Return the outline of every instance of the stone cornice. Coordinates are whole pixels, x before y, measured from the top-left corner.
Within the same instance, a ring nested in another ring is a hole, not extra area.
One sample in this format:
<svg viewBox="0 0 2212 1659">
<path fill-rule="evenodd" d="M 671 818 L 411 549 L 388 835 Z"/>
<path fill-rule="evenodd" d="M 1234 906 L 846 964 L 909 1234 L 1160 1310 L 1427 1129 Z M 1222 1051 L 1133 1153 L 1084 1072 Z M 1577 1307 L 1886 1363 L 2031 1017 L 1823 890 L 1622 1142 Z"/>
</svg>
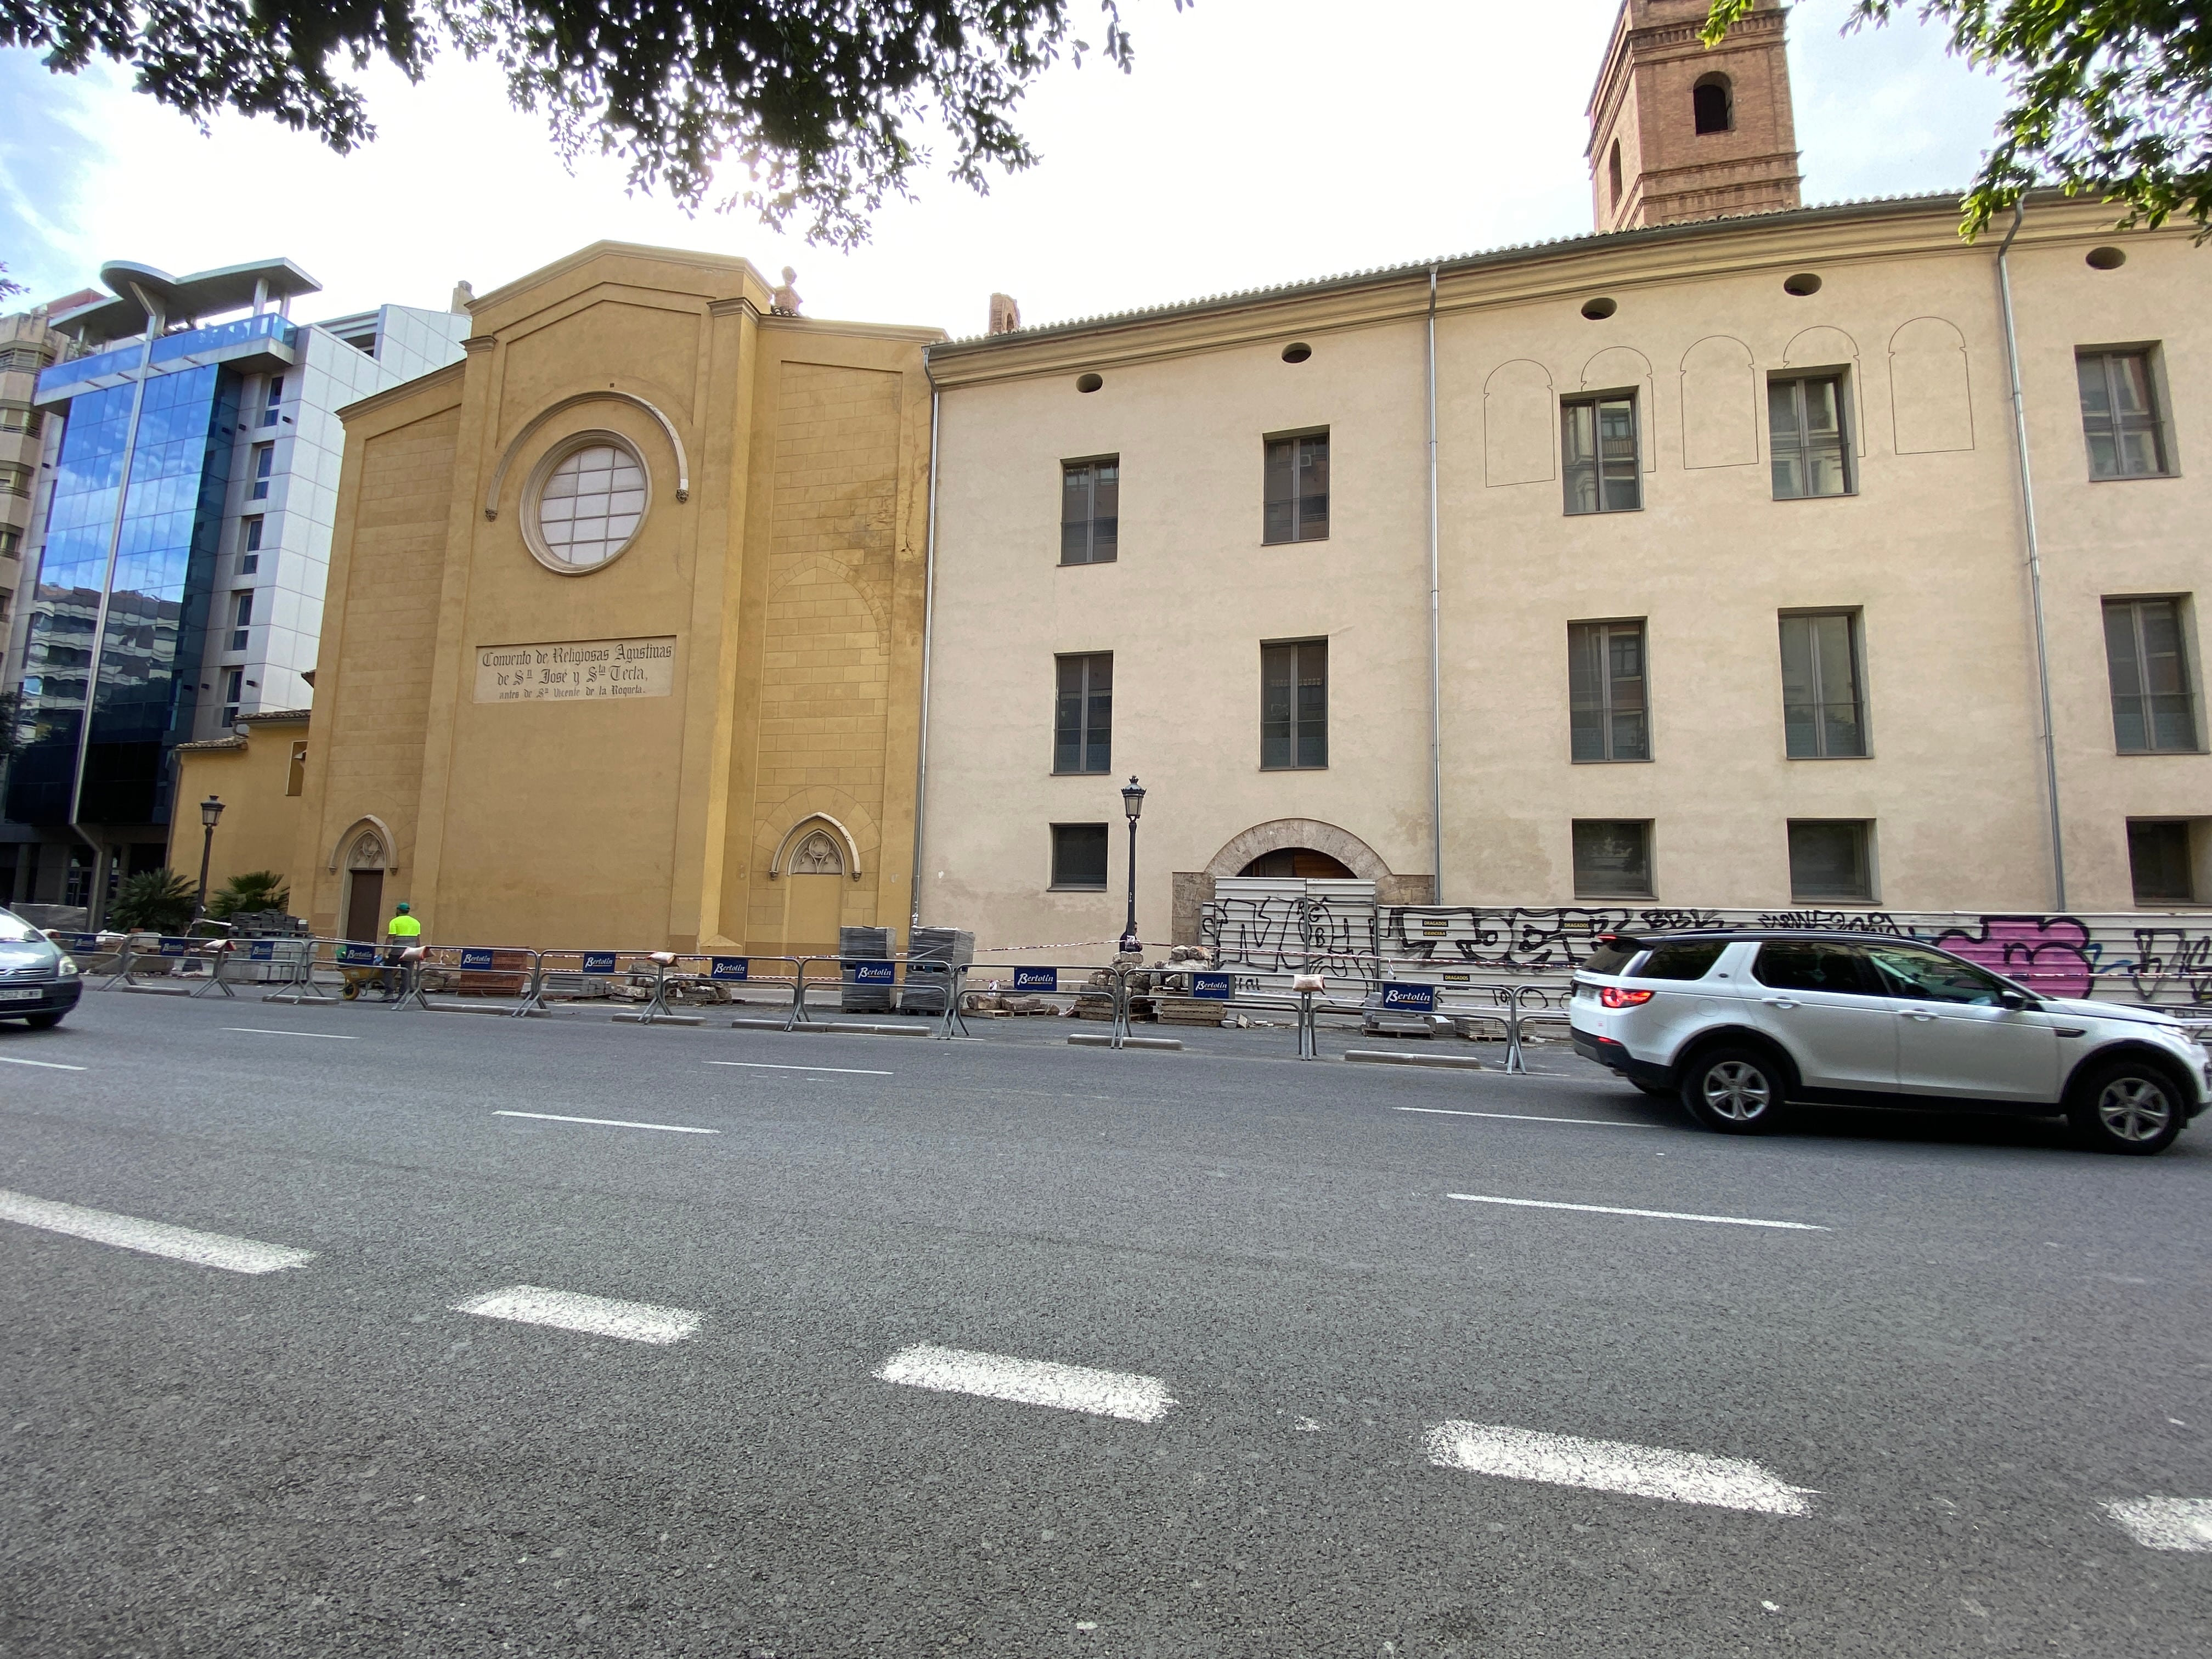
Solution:
<svg viewBox="0 0 2212 1659">
<path fill-rule="evenodd" d="M 374 414 L 428 392 L 450 388 L 454 394 L 452 401 L 457 403 L 467 366 L 465 358 L 341 407 L 335 411 L 343 423 L 349 423 L 360 417 Z"/>
</svg>

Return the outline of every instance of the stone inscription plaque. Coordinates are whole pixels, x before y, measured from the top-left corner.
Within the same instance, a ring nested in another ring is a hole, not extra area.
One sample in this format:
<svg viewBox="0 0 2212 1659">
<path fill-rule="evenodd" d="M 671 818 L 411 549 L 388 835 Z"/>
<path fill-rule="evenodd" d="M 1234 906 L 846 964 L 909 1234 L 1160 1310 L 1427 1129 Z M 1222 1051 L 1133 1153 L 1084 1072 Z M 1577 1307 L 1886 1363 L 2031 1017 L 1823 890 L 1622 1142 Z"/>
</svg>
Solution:
<svg viewBox="0 0 2212 1659">
<path fill-rule="evenodd" d="M 675 672 L 676 641 L 673 636 L 491 646 L 478 648 L 475 699 L 478 703 L 666 696 L 672 693 Z"/>
</svg>

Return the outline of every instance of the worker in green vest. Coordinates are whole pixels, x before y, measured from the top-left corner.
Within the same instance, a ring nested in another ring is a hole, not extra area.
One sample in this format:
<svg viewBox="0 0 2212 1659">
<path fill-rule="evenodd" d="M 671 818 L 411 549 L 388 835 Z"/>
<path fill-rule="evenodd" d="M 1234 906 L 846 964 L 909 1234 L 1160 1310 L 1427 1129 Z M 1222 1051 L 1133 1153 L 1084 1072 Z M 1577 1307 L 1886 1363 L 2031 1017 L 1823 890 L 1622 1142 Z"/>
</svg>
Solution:
<svg viewBox="0 0 2212 1659">
<path fill-rule="evenodd" d="M 395 913 L 386 927 L 387 943 L 384 989 L 387 999 L 399 993 L 404 982 L 403 953 L 406 949 L 419 945 L 422 929 L 420 921 L 412 915 L 410 902 L 402 900 L 397 904 Z"/>
</svg>

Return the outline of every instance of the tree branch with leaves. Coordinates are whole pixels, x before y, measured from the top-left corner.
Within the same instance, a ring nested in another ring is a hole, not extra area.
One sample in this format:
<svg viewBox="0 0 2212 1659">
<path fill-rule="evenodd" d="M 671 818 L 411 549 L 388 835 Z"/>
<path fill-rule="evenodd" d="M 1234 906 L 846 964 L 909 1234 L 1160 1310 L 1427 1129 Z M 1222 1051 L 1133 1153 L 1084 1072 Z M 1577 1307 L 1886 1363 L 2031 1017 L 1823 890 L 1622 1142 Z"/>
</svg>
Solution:
<svg viewBox="0 0 2212 1659">
<path fill-rule="evenodd" d="M 1063 53 L 1079 63 L 1091 46 L 1071 34 L 1070 0 L 0 0 L 0 44 L 42 50 L 52 70 L 73 73 L 100 57 L 132 68 L 141 90 L 204 125 L 222 109 L 274 118 L 346 153 L 375 137 L 362 91 L 332 72 L 385 58 L 419 82 L 442 49 L 499 64 L 517 106 L 545 113 L 564 161 L 597 151 L 622 157 L 634 190 L 664 189 L 689 210 L 710 204 L 717 164 L 732 159 L 746 166 L 749 185 L 713 205 L 751 208 L 773 228 L 799 218 L 812 240 L 848 246 L 865 239 L 870 217 L 890 196 L 910 197 L 913 172 L 931 160 L 915 130 L 934 121 L 950 137 L 951 175 L 981 191 L 991 167 L 1020 171 L 1038 159 L 1012 119 L 1021 96 Z M 1126 73 L 1133 54 L 1117 0 L 1102 0 L 1103 57 Z"/>
<path fill-rule="evenodd" d="M 2033 187 L 2049 184 L 2122 207 L 2120 228 L 2156 227 L 2176 216 L 2195 224 L 2199 242 L 2212 236 L 2212 40 L 2198 0 L 1927 0 L 1916 12 L 1923 21 L 1948 29 L 1953 52 L 2005 77 L 2011 98 L 1964 204 L 1961 233 L 1971 240 Z M 1757 0 L 1713 0 L 1703 37 L 1710 46 L 1753 9 Z M 1908 9 L 1898 0 L 1854 0 L 1845 30 L 1887 24 Z"/>
</svg>

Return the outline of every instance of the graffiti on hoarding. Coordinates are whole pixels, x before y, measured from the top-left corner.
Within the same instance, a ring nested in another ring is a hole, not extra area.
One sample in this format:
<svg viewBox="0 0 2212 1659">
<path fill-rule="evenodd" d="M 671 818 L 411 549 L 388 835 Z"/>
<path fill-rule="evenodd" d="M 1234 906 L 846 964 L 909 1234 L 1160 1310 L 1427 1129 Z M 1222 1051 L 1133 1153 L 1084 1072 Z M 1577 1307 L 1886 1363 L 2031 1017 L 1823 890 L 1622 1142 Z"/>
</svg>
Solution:
<svg viewBox="0 0 2212 1659">
<path fill-rule="evenodd" d="M 1402 969 L 1457 969 L 1481 979 L 1567 979 L 1607 934 L 1667 931 L 1816 928 L 1928 943 L 2006 975 L 2046 995 L 2212 1008 L 2212 921 L 2146 926 L 2141 915 L 1721 910 L 1599 906 L 1574 907 L 1382 906 L 1343 897 L 1277 895 L 1216 899 L 1204 908 L 1200 940 L 1215 951 L 1217 964 L 1249 973 L 1316 972 L 1375 982 Z"/>
</svg>

